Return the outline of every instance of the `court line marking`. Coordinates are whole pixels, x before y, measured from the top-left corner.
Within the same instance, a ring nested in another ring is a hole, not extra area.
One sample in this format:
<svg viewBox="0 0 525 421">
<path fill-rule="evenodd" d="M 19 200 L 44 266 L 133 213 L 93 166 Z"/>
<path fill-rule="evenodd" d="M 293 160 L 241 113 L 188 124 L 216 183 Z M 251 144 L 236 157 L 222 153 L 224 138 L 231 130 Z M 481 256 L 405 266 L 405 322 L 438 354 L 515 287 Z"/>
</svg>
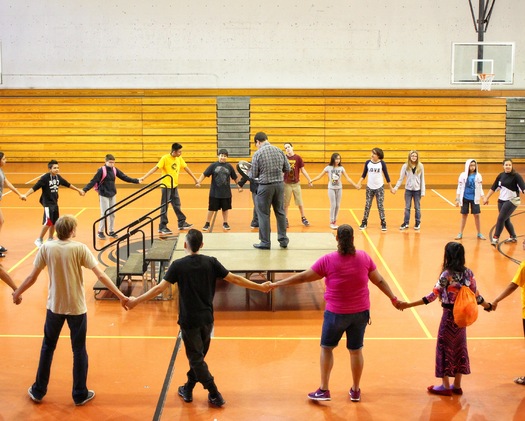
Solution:
<svg viewBox="0 0 525 421">
<path fill-rule="evenodd" d="M 264 337 L 256 336 L 252 337 L 238 336 L 214 336 L 211 340 L 232 341 L 315 341 L 319 342 L 319 336 L 311 337 Z M 86 339 L 95 340 L 105 340 L 109 339 L 122 340 L 174 340 L 179 336 L 129 336 L 107 335 L 88 335 Z M 398 341 L 421 341 L 434 340 L 437 338 L 431 337 L 365 337 L 364 341 L 387 341 L 391 340 Z M 44 334 L 0 334 L 0 338 L 7 339 L 42 339 Z M 473 337 L 469 336 L 467 340 L 518 340 L 523 341 L 523 336 L 483 337 Z M 69 339 L 69 335 L 61 335 L 58 337 L 65 340 Z"/>
<path fill-rule="evenodd" d="M 441 198 L 446 202 L 452 206 L 456 207 L 455 204 L 456 203 L 453 203 L 445 197 L 438 192 L 437 190 L 433 189 L 430 190 L 433 192 Z"/>
<path fill-rule="evenodd" d="M 12 267 L 6 271 L 10 273 L 17 268 L 23 263 L 37 251 L 38 251 L 38 247 L 36 247 L 33 249 L 12 266 L 10 266 Z M 86 210 L 88 208 L 83 208 L 73 216 L 76 218 Z"/>
<path fill-rule="evenodd" d="M 394 284 L 399 291 L 404 301 L 410 301 L 397 279 L 391 270 L 383 257 L 367 233 L 366 229 L 361 231 L 376 254 L 383 265 L 386 271 L 392 280 Z M 422 329 L 427 338 L 433 338 L 430 332 L 417 312 L 414 307 L 409 309 Z M 350 208 L 350 212 L 354 218 L 357 224 L 359 225 L 359 220 L 356 215 L 354 211 Z"/>
</svg>

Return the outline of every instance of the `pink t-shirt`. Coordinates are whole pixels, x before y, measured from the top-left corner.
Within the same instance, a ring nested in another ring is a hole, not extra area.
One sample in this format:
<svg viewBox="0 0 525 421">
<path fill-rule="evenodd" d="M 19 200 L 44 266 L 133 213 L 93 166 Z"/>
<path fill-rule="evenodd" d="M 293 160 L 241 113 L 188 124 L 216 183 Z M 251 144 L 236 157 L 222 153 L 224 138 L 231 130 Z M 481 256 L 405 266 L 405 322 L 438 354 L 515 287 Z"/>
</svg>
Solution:
<svg viewBox="0 0 525 421">
<path fill-rule="evenodd" d="M 376 266 L 369 255 L 364 250 L 356 250 L 356 255 L 342 255 L 338 252 L 334 252 L 324 255 L 314 263 L 311 269 L 321 276 L 325 278 L 326 291 L 325 292 L 326 310 L 330 311 L 337 314 L 350 314 L 364 311 L 370 309 L 370 302 L 368 285 L 369 277 L 369 273 L 375 270 Z"/>
</svg>

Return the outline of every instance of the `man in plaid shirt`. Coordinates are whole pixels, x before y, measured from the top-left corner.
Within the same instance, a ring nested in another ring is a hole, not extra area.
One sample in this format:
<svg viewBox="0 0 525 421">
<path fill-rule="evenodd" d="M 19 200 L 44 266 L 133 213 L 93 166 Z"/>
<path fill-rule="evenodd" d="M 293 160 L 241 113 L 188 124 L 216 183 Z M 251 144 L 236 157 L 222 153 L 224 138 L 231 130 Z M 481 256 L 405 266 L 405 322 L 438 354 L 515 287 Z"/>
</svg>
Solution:
<svg viewBox="0 0 525 421">
<path fill-rule="evenodd" d="M 290 172 L 290 165 L 283 151 L 269 143 L 267 136 L 264 132 L 257 132 L 254 138 L 255 144 L 258 149 L 253 156 L 252 161 L 252 174 L 253 178 L 258 179 L 259 185 L 257 192 L 257 208 L 259 223 L 259 238 L 260 242 L 253 245 L 257 249 L 270 249 L 271 245 L 270 236 L 271 231 L 270 226 L 270 208 L 273 207 L 277 219 L 278 239 L 281 248 L 286 248 L 288 244 L 289 240 L 286 234 L 286 216 L 284 210 L 284 189 L 283 174 Z"/>
</svg>

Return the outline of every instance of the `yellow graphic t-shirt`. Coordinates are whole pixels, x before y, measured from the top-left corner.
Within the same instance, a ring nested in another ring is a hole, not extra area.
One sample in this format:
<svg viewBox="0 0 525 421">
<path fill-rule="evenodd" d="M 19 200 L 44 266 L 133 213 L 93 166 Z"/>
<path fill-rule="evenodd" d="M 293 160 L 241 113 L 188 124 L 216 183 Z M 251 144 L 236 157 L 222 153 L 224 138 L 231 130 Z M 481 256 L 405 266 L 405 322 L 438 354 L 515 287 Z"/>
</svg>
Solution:
<svg viewBox="0 0 525 421">
<path fill-rule="evenodd" d="M 165 154 L 158 162 L 157 166 L 162 172 L 162 176 L 166 175 L 170 175 L 173 179 L 173 187 L 177 187 L 179 182 L 179 177 L 180 171 L 187 167 L 187 164 L 181 156 L 177 157 L 174 157 L 170 154 Z"/>
</svg>

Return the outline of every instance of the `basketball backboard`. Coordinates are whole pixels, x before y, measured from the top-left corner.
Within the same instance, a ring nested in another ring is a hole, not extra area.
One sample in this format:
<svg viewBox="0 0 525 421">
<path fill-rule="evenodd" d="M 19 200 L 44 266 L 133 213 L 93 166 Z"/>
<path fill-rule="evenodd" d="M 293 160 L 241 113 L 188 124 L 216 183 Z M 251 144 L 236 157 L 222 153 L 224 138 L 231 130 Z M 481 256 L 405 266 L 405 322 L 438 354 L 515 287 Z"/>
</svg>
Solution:
<svg viewBox="0 0 525 421">
<path fill-rule="evenodd" d="M 481 84 L 477 74 L 495 74 L 492 84 L 513 84 L 514 74 L 514 56 L 515 44 L 512 42 L 477 42 L 473 43 L 452 43 L 452 50 L 451 84 Z"/>
</svg>

